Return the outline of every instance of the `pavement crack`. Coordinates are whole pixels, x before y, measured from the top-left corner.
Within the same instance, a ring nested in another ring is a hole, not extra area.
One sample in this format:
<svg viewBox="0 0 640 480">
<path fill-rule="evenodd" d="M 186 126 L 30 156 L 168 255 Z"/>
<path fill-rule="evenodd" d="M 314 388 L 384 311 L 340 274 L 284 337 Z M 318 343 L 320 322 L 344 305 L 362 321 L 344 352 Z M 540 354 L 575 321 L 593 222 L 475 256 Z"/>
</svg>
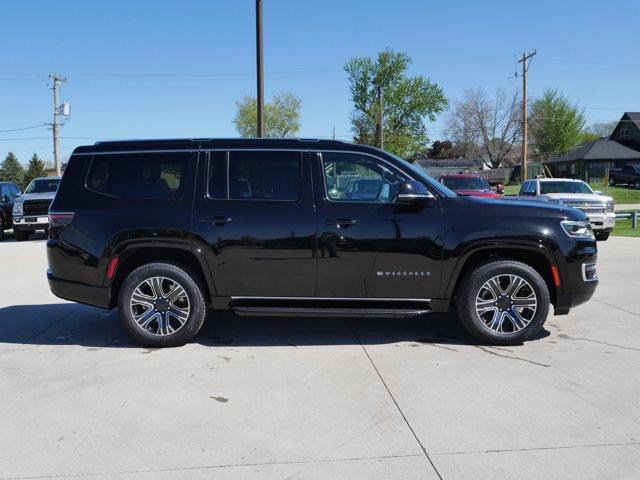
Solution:
<svg viewBox="0 0 640 480">
<path fill-rule="evenodd" d="M 79 305 L 69 312 L 65 314 L 43 329 L 37 333 L 33 335 L 23 342 L 22 341 L 22 345 L 28 344 L 33 340 L 45 332 L 73 314 L 78 311 L 82 307 Z"/>
<path fill-rule="evenodd" d="M 595 444 L 588 444 L 568 445 L 541 447 L 528 447 L 508 449 L 494 449 L 488 450 L 466 451 L 432 453 L 432 455 L 437 456 L 462 455 L 469 454 L 503 453 L 516 452 L 538 451 L 571 449 L 608 447 L 625 446 L 629 446 L 640 445 L 640 442 L 632 442 L 607 443 Z"/>
<path fill-rule="evenodd" d="M 626 349 L 624 350 L 640 351 L 640 348 L 624 346 L 623 345 L 615 344 L 597 340 L 590 339 L 585 337 L 573 337 L 565 334 L 560 336 L 561 338 L 565 338 L 570 340 L 590 342 L 617 348 Z"/>
<path fill-rule="evenodd" d="M 625 312 L 636 316 L 640 316 L 640 314 L 620 307 L 619 306 L 608 303 L 601 300 L 595 299 L 591 299 L 594 301 L 608 306 Z"/>
<path fill-rule="evenodd" d="M 442 477 L 435 465 L 429 454 L 402 410 L 376 365 L 351 322 L 348 323 L 355 337 L 383 385 L 405 423 L 409 429 L 432 468 L 439 479 L 442 480 Z"/>
<path fill-rule="evenodd" d="M 389 455 L 365 457 L 334 458 L 284 461 L 220 464 L 169 468 L 126 470 L 106 472 L 94 472 L 74 473 L 47 475 L 21 476 L 3 477 L 3 480 L 39 480 L 63 478 L 76 478 L 102 476 L 108 475 L 115 476 L 152 473 L 162 473 L 220 469 L 230 468 L 255 467 L 277 465 L 298 465 L 315 464 L 339 462 L 352 462 L 374 460 L 382 460 L 400 458 L 407 458 L 422 457 L 422 454 L 401 454 L 397 455 Z"/>
<path fill-rule="evenodd" d="M 520 357 L 501 354 L 479 345 L 475 345 L 475 347 L 487 353 L 504 358 L 516 360 L 526 362 L 535 365 L 543 367 L 549 367 L 552 365 L 538 362 L 524 358 Z"/>
</svg>

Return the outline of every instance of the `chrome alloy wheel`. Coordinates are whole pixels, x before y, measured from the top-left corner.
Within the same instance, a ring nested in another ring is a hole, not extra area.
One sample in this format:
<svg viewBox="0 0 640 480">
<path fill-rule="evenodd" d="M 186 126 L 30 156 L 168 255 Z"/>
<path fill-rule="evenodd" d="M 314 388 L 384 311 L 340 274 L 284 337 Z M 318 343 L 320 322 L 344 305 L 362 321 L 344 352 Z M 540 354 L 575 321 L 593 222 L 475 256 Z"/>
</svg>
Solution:
<svg viewBox="0 0 640 480">
<path fill-rule="evenodd" d="M 498 333 L 515 333 L 526 327 L 535 316 L 537 308 L 537 298 L 535 292 L 529 282 L 517 275 L 509 274 L 502 274 L 493 277 L 483 284 L 476 297 L 476 313 L 488 329 Z"/>
<path fill-rule="evenodd" d="M 190 313 L 190 304 L 188 296 L 184 288 L 174 280 L 164 277 L 151 277 L 141 282 L 135 289 L 130 300 L 130 307 L 131 313 L 138 327 L 146 333 L 159 336 L 165 336 L 175 333 L 185 325 Z"/>
</svg>

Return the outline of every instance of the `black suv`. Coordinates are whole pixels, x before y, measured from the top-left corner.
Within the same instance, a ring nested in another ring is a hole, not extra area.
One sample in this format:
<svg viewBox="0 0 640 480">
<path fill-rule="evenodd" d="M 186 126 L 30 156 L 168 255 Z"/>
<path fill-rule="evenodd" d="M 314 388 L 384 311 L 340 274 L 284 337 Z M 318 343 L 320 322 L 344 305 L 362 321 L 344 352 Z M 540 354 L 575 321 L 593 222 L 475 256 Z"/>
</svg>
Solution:
<svg viewBox="0 0 640 480">
<path fill-rule="evenodd" d="M 12 211 L 15 198 L 21 194 L 19 187 L 14 182 L 0 182 L 0 240 L 4 240 L 4 231 L 12 228 Z"/>
<path fill-rule="evenodd" d="M 130 333 L 145 344 L 159 346 L 183 345 L 199 331 L 209 310 L 230 309 L 242 315 L 316 315 L 406 317 L 431 312 L 446 312 L 454 305 L 464 326 L 483 343 L 516 344 L 539 332 L 553 303 L 556 316 L 589 299 L 595 290 L 597 248 L 587 217 L 581 211 L 556 205 L 459 196 L 411 164 L 379 149 L 337 141 L 313 140 L 243 140 L 187 139 L 179 140 L 102 142 L 75 149 L 50 210 L 50 236 L 47 244 L 50 286 L 56 296 L 105 308 L 119 306 L 121 318 Z M 363 182 L 376 186 L 374 194 L 352 195 Z"/>
</svg>

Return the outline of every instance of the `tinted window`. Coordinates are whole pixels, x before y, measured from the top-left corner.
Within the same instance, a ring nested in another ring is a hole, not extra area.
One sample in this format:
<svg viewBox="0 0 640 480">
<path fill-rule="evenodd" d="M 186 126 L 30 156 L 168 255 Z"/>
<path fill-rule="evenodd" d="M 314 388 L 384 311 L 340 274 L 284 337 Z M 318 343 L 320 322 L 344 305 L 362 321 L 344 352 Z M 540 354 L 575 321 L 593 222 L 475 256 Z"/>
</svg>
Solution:
<svg viewBox="0 0 640 480">
<path fill-rule="evenodd" d="M 209 197 L 217 199 L 227 199 L 227 160 L 226 162 L 227 152 L 211 152 L 210 155 L 208 173 L 208 193 Z"/>
<path fill-rule="evenodd" d="M 536 183 L 532 181 L 528 181 L 523 184 L 521 188 L 520 195 L 535 195 L 536 193 Z"/>
<path fill-rule="evenodd" d="M 93 158 L 86 182 L 88 188 L 104 194 L 125 198 L 173 199 L 179 197 L 182 191 L 189 153 L 178 152 L 174 153 L 151 153 L 100 155 Z"/>
<path fill-rule="evenodd" d="M 25 193 L 40 193 L 55 192 L 57 189 L 61 179 L 34 179 L 29 185 L 25 191 Z"/>
<path fill-rule="evenodd" d="M 327 195 L 329 199 L 337 201 L 354 202 L 388 203 L 393 201 L 397 195 L 399 184 L 408 179 L 381 160 L 364 155 L 347 153 L 322 153 L 322 161 Z"/>
<path fill-rule="evenodd" d="M 256 200 L 296 200 L 300 198 L 301 192 L 301 160 L 299 152 L 274 151 L 232 151 L 229 155 L 229 199 Z"/>
</svg>

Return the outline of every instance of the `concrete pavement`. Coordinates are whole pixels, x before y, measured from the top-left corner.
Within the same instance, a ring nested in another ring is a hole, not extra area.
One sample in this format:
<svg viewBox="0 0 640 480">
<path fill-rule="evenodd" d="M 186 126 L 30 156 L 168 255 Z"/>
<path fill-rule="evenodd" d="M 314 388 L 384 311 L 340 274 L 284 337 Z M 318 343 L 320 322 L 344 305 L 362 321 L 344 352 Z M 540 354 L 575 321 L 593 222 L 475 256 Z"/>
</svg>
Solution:
<svg viewBox="0 0 640 480">
<path fill-rule="evenodd" d="M 50 294 L 44 276 L 44 241 L 0 242 L 0 265 L 4 274 L 0 306 L 0 478 L 185 479 L 223 478 L 466 479 L 638 478 L 640 474 L 640 336 L 639 327 L 640 240 L 614 237 L 600 244 L 600 284 L 594 300 L 561 317 L 550 317 L 540 338 L 517 347 L 489 347 L 476 344 L 451 317 L 435 316 L 409 320 L 353 319 L 242 318 L 227 314 L 212 316 L 196 339 L 184 348 L 157 350 L 142 349 L 127 338 L 116 313 L 61 301 Z"/>
</svg>

